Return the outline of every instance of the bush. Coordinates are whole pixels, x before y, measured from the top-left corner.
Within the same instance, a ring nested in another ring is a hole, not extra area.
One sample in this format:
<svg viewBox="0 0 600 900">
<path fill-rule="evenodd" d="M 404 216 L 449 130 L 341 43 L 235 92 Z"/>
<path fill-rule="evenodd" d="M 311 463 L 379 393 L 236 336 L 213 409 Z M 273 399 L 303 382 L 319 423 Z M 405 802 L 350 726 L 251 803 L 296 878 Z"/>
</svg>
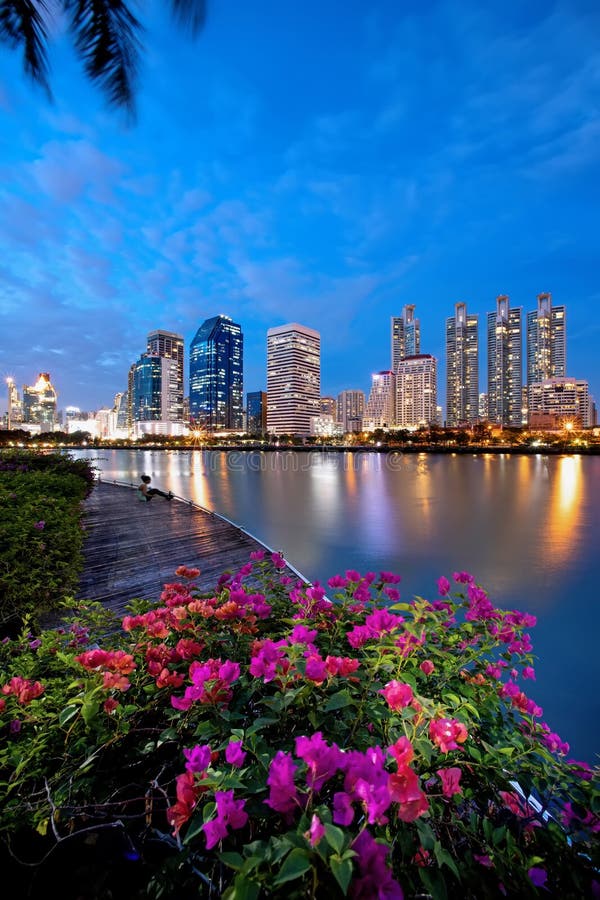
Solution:
<svg viewBox="0 0 600 900">
<path fill-rule="evenodd" d="M 3 869 L 33 898 L 57 891 L 62 898 L 264 898 L 537 897 L 582 898 L 598 890 L 599 771 L 568 757 L 568 746 L 541 721 L 542 710 L 523 692 L 522 681 L 535 677 L 528 629 L 536 623 L 525 613 L 497 610 L 468 573 L 454 573 L 454 587 L 441 577 L 436 601 L 400 602 L 396 575 L 348 572 L 329 581 L 331 600 L 319 585 L 307 587 L 282 575 L 283 559 L 258 552 L 237 574 L 225 573 L 211 593 L 200 593 L 194 586 L 198 571 L 181 566 L 156 605 L 135 600 L 118 633 L 109 617 L 91 603 L 78 618 L 37 638 L 26 633 L 0 647 L 2 727 L 0 833 L 4 847 Z"/>
<path fill-rule="evenodd" d="M 50 610 L 56 609 L 67 595 L 76 589 L 83 562 L 82 550 L 83 534 L 80 524 L 82 502 L 92 489 L 94 477 L 92 467 L 85 461 L 74 461 L 60 454 L 42 454 L 14 452 L 0 455 L 0 544 L 3 549 L 0 567 L 0 628 L 3 633 L 13 633 L 20 628 L 25 617 L 30 616 L 33 627 L 34 620 Z"/>
</svg>

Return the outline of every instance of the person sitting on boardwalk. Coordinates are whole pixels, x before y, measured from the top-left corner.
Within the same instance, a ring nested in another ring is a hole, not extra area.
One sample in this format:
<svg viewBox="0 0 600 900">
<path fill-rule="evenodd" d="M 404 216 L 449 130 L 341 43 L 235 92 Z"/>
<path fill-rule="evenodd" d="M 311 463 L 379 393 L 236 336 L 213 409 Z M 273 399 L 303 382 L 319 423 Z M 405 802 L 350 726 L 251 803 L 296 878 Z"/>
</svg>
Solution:
<svg viewBox="0 0 600 900">
<path fill-rule="evenodd" d="M 137 490 L 138 499 L 142 501 L 149 502 L 156 495 L 163 496 L 166 500 L 170 500 L 174 497 L 171 491 L 167 493 L 158 489 L 149 487 L 151 481 L 151 477 L 147 475 L 141 475 L 141 483 Z"/>
</svg>

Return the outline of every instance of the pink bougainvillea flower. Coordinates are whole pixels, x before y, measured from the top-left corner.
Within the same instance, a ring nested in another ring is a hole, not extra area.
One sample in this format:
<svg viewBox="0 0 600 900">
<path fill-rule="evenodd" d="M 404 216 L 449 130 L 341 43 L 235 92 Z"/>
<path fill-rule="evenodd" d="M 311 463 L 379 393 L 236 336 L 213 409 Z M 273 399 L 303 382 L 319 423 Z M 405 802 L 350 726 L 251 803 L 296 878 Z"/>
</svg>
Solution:
<svg viewBox="0 0 600 900">
<path fill-rule="evenodd" d="M 227 762 L 232 765 L 238 767 L 242 766 L 246 757 L 246 752 L 242 750 L 242 740 L 230 741 L 225 751 L 225 757 Z"/>
<path fill-rule="evenodd" d="M 459 784 L 462 772 L 460 768 L 456 767 L 446 769 L 439 769 L 436 773 L 440 778 L 442 782 L 442 790 L 443 796 L 449 799 L 455 794 L 463 792 Z"/>
<path fill-rule="evenodd" d="M 536 677 L 534 669 L 530 666 L 525 666 L 522 671 L 522 677 L 526 679 L 530 679 L 535 680 Z"/>
<path fill-rule="evenodd" d="M 271 554 L 271 558 L 274 568 L 281 569 L 285 568 L 286 564 L 284 557 L 279 553 L 276 552 Z"/>
<path fill-rule="evenodd" d="M 414 757 L 414 750 L 411 742 L 406 736 L 402 736 L 392 745 L 388 749 L 388 753 L 395 758 L 398 768 L 400 768 L 410 763 Z"/>
<path fill-rule="evenodd" d="M 22 705 L 27 705 L 34 699 L 40 696 L 44 691 L 44 686 L 38 681 L 33 682 L 20 676 L 14 676 L 10 681 L 3 685 L 1 690 L 4 695 L 14 695 L 18 703 Z"/>
<path fill-rule="evenodd" d="M 314 847 L 318 844 L 325 834 L 325 827 L 317 815 L 313 814 L 309 830 L 304 835 L 312 847 Z"/>
<path fill-rule="evenodd" d="M 466 584 L 470 584 L 474 579 L 472 575 L 464 571 L 460 572 L 454 572 L 453 577 L 456 582 Z"/>
<path fill-rule="evenodd" d="M 269 798 L 263 802 L 274 810 L 288 817 L 300 806 L 300 798 L 294 782 L 294 777 L 297 767 L 290 754 L 278 750 L 271 762 L 267 779 L 267 784 L 269 788 Z"/>
<path fill-rule="evenodd" d="M 335 743 L 330 745 L 324 740 L 321 732 L 317 732 L 310 737 L 303 736 L 296 738 L 295 748 L 296 756 L 304 761 L 308 769 L 306 779 L 307 786 L 316 792 L 320 791 L 324 784 L 335 775 L 342 763 L 343 755 Z"/>
<path fill-rule="evenodd" d="M 196 785 L 194 772 L 186 772 L 176 777 L 176 792 L 177 800 L 175 804 L 167 809 L 166 813 L 168 822 L 173 826 L 173 834 L 177 836 L 182 826 L 188 821 L 192 814 L 201 791 L 200 787 Z"/>
<path fill-rule="evenodd" d="M 45 520 L 41 520 L 34 523 L 34 527 L 38 530 L 44 530 L 45 526 Z"/>
<path fill-rule="evenodd" d="M 413 699 L 413 692 L 411 686 L 395 680 L 392 680 L 386 684 L 384 688 L 379 690 L 378 693 L 382 694 L 385 698 L 392 710 L 397 712 L 410 705 Z"/>
<path fill-rule="evenodd" d="M 175 571 L 175 573 L 178 577 L 182 577 L 191 580 L 197 577 L 200 573 L 200 569 L 193 567 L 188 567 L 184 565 L 180 565 Z"/>
<path fill-rule="evenodd" d="M 429 732 L 430 739 L 438 746 L 442 753 L 447 754 L 450 750 L 459 749 L 459 744 L 464 743 L 468 736 L 467 730 L 464 724 L 455 719 L 442 718 L 430 721 Z"/>
<path fill-rule="evenodd" d="M 433 672 L 435 668 L 434 664 L 431 660 L 427 659 L 421 663 L 419 667 L 424 674 L 429 676 Z"/>
<path fill-rule="evenodd" d="M 473 856 L 474 860 L 484 867 L 491 868 L 493 864 L 491 859 L 489 855 L 483 854 L 474 854 Z"/>
<path fill-rule="evenodd" d="M 437 584 L 439 596 L 447 596 L 450 590 L 451 585 L 449 581 L 446 577 L 442 576 L 438 580 Z"/>
<path fill-rule="evenodd" d="M 185 767 L 188 772 L 197 773 L 205 772 L 209 766 L 211 761 L 211 750 L 209 745 L 205 745 L 199 746 L 197 745 L 190 749 L 184 749 L 183 753 L 187 761 Z"/>
<path fill-rule="evenodd" d="M 391 848 L 375 841 L 367 829 L 363 829 L 353 843 L 352 848 L 357 854 L 358 875 L 351 882 L 349 890 L 349 897 L 353 900 L 373 900 L 377 898 L 388 900 L 403 900 L 404 895 L 401 887 L 394 879 L 386 861 Z"/>
<path fill-rule="evenodd" d="M 264 559 L 265 557 L 265 551 L 263 550 L 255 550 L 257 551 L 252 551 L 250 554 L 250 558 L 251 560 L 260 561 Z"/>
</svg>

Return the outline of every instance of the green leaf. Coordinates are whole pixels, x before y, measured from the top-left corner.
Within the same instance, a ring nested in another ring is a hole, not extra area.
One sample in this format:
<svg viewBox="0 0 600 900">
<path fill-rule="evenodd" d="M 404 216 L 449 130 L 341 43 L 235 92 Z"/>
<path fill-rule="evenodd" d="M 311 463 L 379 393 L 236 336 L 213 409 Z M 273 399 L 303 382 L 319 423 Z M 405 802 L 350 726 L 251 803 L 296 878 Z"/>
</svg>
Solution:
<svg viewBox="0 0 600 900">
<path fill-rule="evenodd" d="M 69 721 L 78 713 L 79 709 L 79 705 L 71 705 L 64 708 L 59 715 L 59 723 L 61 726 L 65 724 Z"/>
<path fill-rule="evenodd" d="M 448 851 L 444 849 L 439 841 L 436 841 L 434 847 L 434 853 L 437 861 L 440 866 L 446 864 L 460 881 L 460 876 L 459 871 L 453 858 Z"/>
<path fill-rule="evenodd" d="M 419 876 L 429 894 L 436 900 L 447 900 L 447 893 L 444 879 L 440 871 L 432 868 L 419 868 Z"/>
<path fill-rule="evenodd" d="M 330 824 L 325 824 L 325 837 L 328 843 L 338 855 L 342 852 L 345 840 L 344 832 L 339 828 Z"/>
<path fill-rule="evenodd" d="M 182 843 L 186 845 L 202 832 L 202 827 L 204 823 L 204 817 L 199 811 L 191 820 Z"/>
<path fill-rule="evenodd" d="M 349 705 L 353 702 L 350 694 L 347 689 L 343 689 L 331 696 L 325 706 L 324 711 L 326 712 L 343 708 Z"/>
<path fill-rule="evenodd" d="M 416 822 L 417 828 L 419 835 L 420 842 L 423 848 L 427 850 L 433 850 L 436 840 L 435 835 L 431 827 L 424 821 L 419 818 Z"/>
<path fill-rule="evenodd" d="M 296 847 L 288 856 L 285 860 L 278 875 L 272 883 L 277 886 L 296 879 L 302 876 L 312 867 L 307 852 Z"/>
<path fill-rule="evenodd" d="M 219 854 L 219 859 L 227 866 L 237 871 L 241 869 L 244 863 L 244 858 L 239 853 L 233 852 L 224 852 Z"/>
<path fill-rule="evenodd" d="M 345 896 L 352 876 L 353 868 L 351 861 L 348 859 L 340 859 L 337 855 L 332 855 L 329 862 L 332 873 Z"/>
<path fill-rule="evenodd" d="M 97 715 L 100 705 L 99 699 L 87 698 L 82 706 L 82 715 L 85 722 L 88 727 Z"/>
<path fill-rule="evenodd" d="M 244 875 L 240 874 L 236 878 L 233 884 L 222 894 L 223 900 L 256 900 L 260 892 L 260 885 L 255 882 L 248 880 Z"/>
</svg>

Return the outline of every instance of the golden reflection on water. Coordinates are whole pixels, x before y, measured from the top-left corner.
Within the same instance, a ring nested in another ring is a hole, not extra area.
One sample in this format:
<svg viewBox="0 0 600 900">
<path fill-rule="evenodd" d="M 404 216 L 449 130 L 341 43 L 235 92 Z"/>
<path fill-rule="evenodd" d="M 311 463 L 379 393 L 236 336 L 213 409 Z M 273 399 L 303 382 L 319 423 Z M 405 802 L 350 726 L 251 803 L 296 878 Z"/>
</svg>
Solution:
<svg viewBox="0 0 600 900">
<path fill-rule="evenodd" d="M 582 484 L 581 457 L 577 456 L 559 457 L 556 463 L 556 469 L 549 510 L 549 521 L 550 537 L 555 563 L 561 564 L 568 559 L 576 542 L 576 535 L 582 496 Z"/>
</svg>

